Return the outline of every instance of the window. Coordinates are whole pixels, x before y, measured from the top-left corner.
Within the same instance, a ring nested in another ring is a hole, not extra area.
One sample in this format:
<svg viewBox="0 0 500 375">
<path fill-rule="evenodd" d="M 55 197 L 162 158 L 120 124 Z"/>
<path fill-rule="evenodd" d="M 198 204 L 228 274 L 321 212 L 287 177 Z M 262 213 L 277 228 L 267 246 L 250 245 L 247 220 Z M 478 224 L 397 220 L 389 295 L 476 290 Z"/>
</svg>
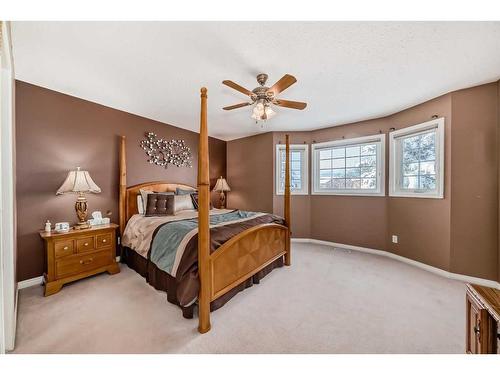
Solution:
<svg viewBox="0 0 500 375">
<path fill-rule="evenodd" d="M 431 198 L 443 198 L 444 182 L 444 118 L 439 118 L 431 121 L 399 130 L 390 133 L 390 196 Z"/>
<path fill-rule="evenodd" d="M 291 162 L 290 166 L 291 172 L 291 194 L 303 195 L 307 195 L 309 190 L 308 187 L 308 145 L 290 145 L 290 158 Z M 276 192 L 278 196 L 284 194 L 285 174 L 285 145 L 279 144 L 276 147 Z"/>
<path fill-rule="evenodd" d="M 385 134 L 371 136 L 314 144 L 312 145 L 313 165 L 313 194 L 365 195 L 385 195 L 385 181 L 384 177 L 385 171 L 384 163 L 385 153 Z"/>
</svg>

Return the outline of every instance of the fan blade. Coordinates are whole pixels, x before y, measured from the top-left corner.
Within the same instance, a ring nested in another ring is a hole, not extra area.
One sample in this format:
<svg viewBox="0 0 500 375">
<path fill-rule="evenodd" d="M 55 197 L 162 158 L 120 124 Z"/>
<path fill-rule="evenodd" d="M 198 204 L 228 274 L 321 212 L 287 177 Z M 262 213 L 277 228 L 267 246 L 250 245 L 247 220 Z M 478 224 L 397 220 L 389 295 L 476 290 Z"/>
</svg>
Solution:
<svg viewBox="0 0 500 375">
<path fill-rule="evenodd" d="M 307 107 L 307 103 L 294 101 L 286 100 L 282 99 L 278 99 L 272 102 L 274 103 L 274 104 L 282 107 L 286 107 L 296 109 L 302 110 Z"/>
<path fill-rule="evenodd" d="M 269 89 L 267 90 L 273 92 L 275 96 L 276 95 L 281 92 L 283 91 L 292 85 L 297 81 L 295 77 L 291 75 L 287 74 L 286 74 Z"/>
<path fill-rule="evenodd" d="M 235 83 L 232 81 L 228 80 L 224 80 L 222 83 L 229 87 L 230 87 L 246 95 L 251 96 L 252 94 L 252 92 Z"/>
<path fill-rule="evenodd" d="M 230 110 L 239 108 L 251 105 L 253 103 L 249 103 L 245 102 L 246 103 L 240 103 L 235 105 L 229 106 L 222 108 L 225 110 Z"/>
</svg>

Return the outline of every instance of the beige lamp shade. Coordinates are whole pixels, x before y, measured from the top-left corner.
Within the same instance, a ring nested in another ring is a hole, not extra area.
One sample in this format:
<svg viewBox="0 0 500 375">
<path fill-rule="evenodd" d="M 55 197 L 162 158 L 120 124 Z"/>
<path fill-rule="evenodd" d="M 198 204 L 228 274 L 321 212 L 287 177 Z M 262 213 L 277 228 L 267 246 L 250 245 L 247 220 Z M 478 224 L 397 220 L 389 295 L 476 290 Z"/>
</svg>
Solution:
<svg viewBox="0 0 500 375">
<path fill-rule="evenodd" d="M 217 182 L 213 190 L 213 191 L 220 192 L 224 192 L 229 191 L 231 190 L 225 179 L 221 176 L 217 181 Z"/>
<path fill-rule="evenodd" d="M 57 190 L 56 195 L 67 193 L 89 193 L 87 192 L 96 193 L 100 193 L 101 189 L 97 186 L 90 176 L 88 171 L 80 170 L 80 167 L 77 167 L 77 170 L 69 172 L 65 180 L 59 189 Z"/>
</svg>

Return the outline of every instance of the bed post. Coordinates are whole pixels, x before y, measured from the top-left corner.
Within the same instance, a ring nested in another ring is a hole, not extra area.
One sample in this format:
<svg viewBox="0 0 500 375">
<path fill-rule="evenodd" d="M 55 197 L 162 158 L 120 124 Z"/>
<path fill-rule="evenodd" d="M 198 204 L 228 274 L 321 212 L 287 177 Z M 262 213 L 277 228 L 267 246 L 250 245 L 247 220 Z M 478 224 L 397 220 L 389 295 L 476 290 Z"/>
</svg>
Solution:
<svg viewBox="0 0 500 375">
<path fill-rule="evenodd" d="M 290 153 L 289 136 L 290 135 L 286 134 L 286 142 L 285 173 L 285 181 L 284 204 L 284 208 L 285 224 L 288 228 L 288 234 L 286 239 L 285 248 L 286 252 L 285 257 L 285 265 L 290 266 L 291 264 L 291 248 L 290 244 L 291 230 L 290 205 L 290 198 L 291 200 L 290 191 Z"/>
<path fill-rule="evenodd" d="M 121 241 L 125 229 L 126 221 L 126 211 L 125 213 L 126 205 L 126 188 L 127 184 L 126 179 L 126 152 L 125 148 L 126 140 L 125 136 L 121 136 L 120 142 L 119 165 L 120 180 L 119 181 L 119 222 Z"/>
<path fill-rule="evenodd" d="M 209 185 L 209 156 L 208 143 L 207 120 L 207 89 L 203 87 L 201 90 L 201 106 L 200 127 L 198 153 L 198 199 L 199 201 L 198 214 L 199 227 L 198 232 L 198 265 L 200 282 L 199 301 L 199 325 L 198 329 L 200 333 L 207 333 L 210 329 L 210 290 L 211 286 L 209 242 L 209 203 L 210 198 Z"/>
</svg>

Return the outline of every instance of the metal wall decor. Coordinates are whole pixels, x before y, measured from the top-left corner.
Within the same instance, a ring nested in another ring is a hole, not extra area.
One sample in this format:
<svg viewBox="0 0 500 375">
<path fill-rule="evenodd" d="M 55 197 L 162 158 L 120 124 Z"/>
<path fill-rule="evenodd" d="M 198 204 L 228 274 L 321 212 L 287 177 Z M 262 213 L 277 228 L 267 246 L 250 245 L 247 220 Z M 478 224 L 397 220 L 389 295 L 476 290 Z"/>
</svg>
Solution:
<svg viewBox="0 0 500 375">
<path fill-rule="evenodd" d="M 140 146 L 146 153 L 149 157 L 149 163 L 168 168 L 169 163 L 178 167 L 192 167 L 191 157 L 192 157 L 190 148 L 186 146 L 184 140 L 164 140 L 163 138 L 159 138 L 155 133 L 147 132 L 145 134 L 146 139 L 141 141 Z"/>
</svg>

